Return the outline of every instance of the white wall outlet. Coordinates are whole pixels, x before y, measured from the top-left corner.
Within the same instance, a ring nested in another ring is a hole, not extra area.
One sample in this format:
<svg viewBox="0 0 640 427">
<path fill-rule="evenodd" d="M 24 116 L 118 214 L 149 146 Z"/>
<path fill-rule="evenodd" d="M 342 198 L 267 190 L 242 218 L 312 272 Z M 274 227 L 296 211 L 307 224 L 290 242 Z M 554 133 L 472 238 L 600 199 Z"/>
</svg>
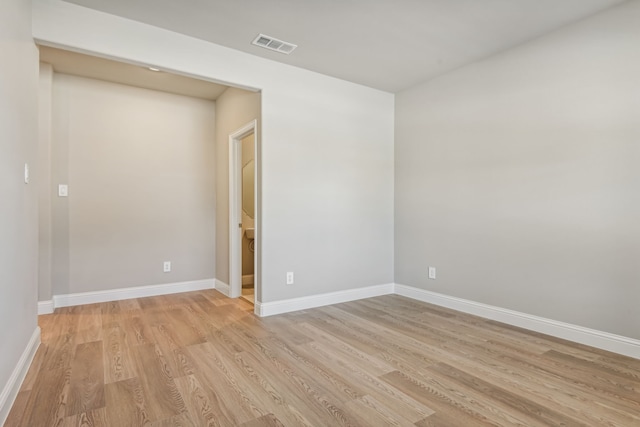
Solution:
<svg viewBox="0 0 640 427">
<path fill-rule="evenodd" d="M 163 264 L 163 272 L 168 273 L 166 272 L 171 272 L 171 262 L 169 261 L 165 261 Z"/>
<path fill-rule="evenodd" d="M 436 278 L 436 268 L 434 267 L 429 267 L 428 270 L 428 278 L 431 279 L 435 280 Z"/>
<path fill-rule="evenodd" d="M 60 184 L 58 187 L 58 196 L 61 197 L 67 197 L 68 195 L 68 185 L 64 184 Z"/>
<path fill-rule="evenodd" d="M 29 165 L 25 163 L 24 168 L 24 180 L 25 184 L 28 184 L 30 179 L 29 170 Z"/>
<path fill-rule="evenodd" d="M 286 275 L 286 284 L 289 285 L 293 285 L 294 283 L 294 273 L 292 272 L 287 272 Z"/>
</svg>

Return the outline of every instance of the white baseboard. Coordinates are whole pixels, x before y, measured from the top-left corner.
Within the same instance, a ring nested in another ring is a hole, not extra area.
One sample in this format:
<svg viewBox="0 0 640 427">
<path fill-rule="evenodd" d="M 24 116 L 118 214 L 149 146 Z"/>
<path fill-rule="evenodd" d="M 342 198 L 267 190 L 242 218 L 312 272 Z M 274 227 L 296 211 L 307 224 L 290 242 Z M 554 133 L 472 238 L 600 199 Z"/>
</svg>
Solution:
<svg viewBox="0 0 640 427">
<path fill-rule="evenodd" d="M 262 317 L 389 294 L 396 294 L 504 323 L 590 346 L 640 359 L 640 341 L 630 338 L 498 307 L 433 292 L 410 286 L 399 284 L 384 284 L 366 287 L 290 299 L 263 303 L 255 301 L 255 314 Z M 183 292 L 214 288 L 227 296 L 231 295 L 229 285 L 217 279 L 206 279 L 197 281 L 148 286 L 54 296 L 53 301 L 38 301 L 38 314 L 52 313 L 55 307 L 61 307 Z"/>
<path fill-rule="evenodd" d="M 258 316 L 263 317 L 284 313 L 306 309 L 334 304 L 383 295 L 392 294 L 394 290 L 394 284 L 384 284 L 366 287 L 302 297 L 265 303 L 255 302 L 255 312 Z"/>
<path fill-rule="evenodd" d="M 242 285 L 247 285 L 254 284 L 254 275 L 252 274 L 248 275 L 242 275 Z"/>
<path fill-rule="evenodd" d="M 38 307 L 37 311 L 38 315 L 49 314 L 53 313 L 54 309 L 54 304 L 53 300 L 48 300 L 44 301 L 38 301 Z"/>
<path fill-rule="evenodd" d="M 395 284 L 395 293 L 403 296 L 486 318 L 582 344 L 636 358 L 640 359 L 640 341 L 634 339 L 571 324 L 532 315 L 437 293 L 405 285 Z"/>
<path fill-rule="evenodd" d="M 228 284 L 221 281 L 217 279 L 215 279 L 215 289 L 227 296 L 230 296 L 230 287 Z"/>
<path fill-rule="evenodd" d="M 40 328 L 36 327 L 29 341 L 11 375 L 0 394 L 0 425 L 4 425 L 9 413 L 26 375 L 40 343 Z"/>
<path fill-rule="evenodd" d="M 54 308 L 113 301 L 144 297 L 161 295 L 216 288 L 214 279 L 205 279 L 201 280 L 144 286 L 143 286 L 92 292 L 88 292 L 60 295 L 53 296 L 53 306 Z"/>
</svg>

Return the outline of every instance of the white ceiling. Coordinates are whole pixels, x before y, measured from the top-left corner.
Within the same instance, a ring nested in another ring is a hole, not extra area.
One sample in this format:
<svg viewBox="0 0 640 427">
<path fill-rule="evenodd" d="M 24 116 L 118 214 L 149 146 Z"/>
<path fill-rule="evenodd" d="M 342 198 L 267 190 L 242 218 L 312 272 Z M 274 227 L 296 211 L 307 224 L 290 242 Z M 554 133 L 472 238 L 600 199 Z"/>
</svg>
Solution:
<svg viewBox="0 0 640 427">
<path fill-rule="evenodd" d="M 152 71 L 145 67 L 110 60 L 40 45 L 40 61 L 51 64 L 56 72 L 101 80 L 182 95 L 210 100 L 214 100 L 226 90 L 227 86 L 221 85 L 206 81 L 168 73 Z"/>
<path fill-rule="evenodd" d="M 178 32 L 259 56 L 391 92 L 397 92 L 461 66 L 517 45 L 624 1 L 619 0 L 110 0 L 66 0 L 73 3 Z M 250 45 L 259 32 L 298 45 L 297 49 L 289 56 Z"/>
</svg>

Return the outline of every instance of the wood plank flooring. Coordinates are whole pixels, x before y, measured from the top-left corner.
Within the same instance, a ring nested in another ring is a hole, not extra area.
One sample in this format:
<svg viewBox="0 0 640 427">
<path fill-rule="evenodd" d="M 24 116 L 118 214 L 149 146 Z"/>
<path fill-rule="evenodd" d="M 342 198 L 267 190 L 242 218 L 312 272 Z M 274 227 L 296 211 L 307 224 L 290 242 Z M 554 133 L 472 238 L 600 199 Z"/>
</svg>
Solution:
<svg viewBox="0 0 640 427">
<path fill-rule="evenodd" d="M 247 426 L 564 426 L 640 426 L 640 361 L 397 296 L 386 296 L 260 319 L 252 314 L 252 305 L 241 299 L 231 300 L 212 290 L 57 309 L 54 314 L 39 317 L 43 339 L 5 426 Z"/>
</svg>

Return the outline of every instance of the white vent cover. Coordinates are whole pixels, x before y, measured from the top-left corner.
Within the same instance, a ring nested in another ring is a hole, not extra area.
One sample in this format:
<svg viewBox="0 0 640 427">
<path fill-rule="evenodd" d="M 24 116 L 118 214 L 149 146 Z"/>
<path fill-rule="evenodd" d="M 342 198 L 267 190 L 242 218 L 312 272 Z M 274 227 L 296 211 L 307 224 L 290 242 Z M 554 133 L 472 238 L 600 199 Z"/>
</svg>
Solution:
<svg viewBox="0 0 640 427">
<path fill-rule="evenodd" d="M 253 41 L 252 44 L 261 47 L 282 53 L 289 54 L 298 46 L 263 34 L 259 34 Z"/>
</svg>

